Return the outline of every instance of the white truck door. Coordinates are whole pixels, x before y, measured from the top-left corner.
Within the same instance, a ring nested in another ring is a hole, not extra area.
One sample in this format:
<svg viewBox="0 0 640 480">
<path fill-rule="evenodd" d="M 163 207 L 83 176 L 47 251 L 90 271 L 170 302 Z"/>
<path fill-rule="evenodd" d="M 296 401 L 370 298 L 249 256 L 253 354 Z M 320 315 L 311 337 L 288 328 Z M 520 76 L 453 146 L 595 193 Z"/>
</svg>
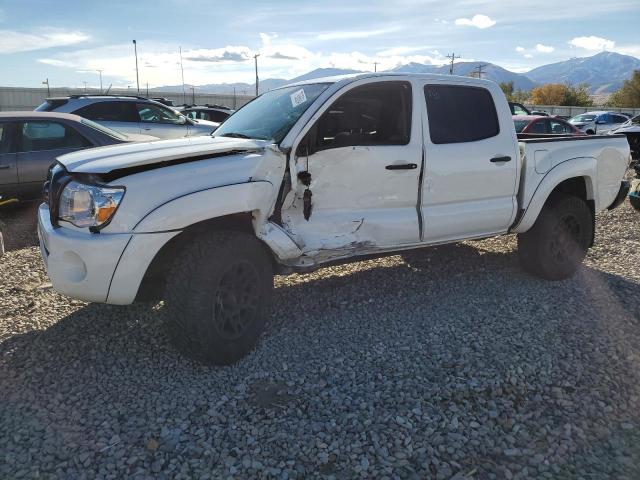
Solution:
<svg viewBox="0 0 640 480">
<path fill-rule="evenodd" d="M 519 165 L 518 148 L 511 116 L 506 114 L 499 115 L 498 111 L 506 112 L 507 104 L 502 97 L 497 97 L 499 88 L 488 84 L 487 88 L 465 84 L 461 80 L 460 84 L 425 82 L 422 91 L 416 93 L 423 96 L 424 115 L 425 170 L 422 188 L 423 242 L 434 242 L 505 233 L 515 217 L 517 206 L 517 177 Z M 500 98 L 505 105 L 497 105 L 501 110 L 496 109 L 493 98 Z"/>
<path fill-rule="evenodd" d="M 365 249 L 419 243 L 418 202 L 418 187 L 422 152 L 421 107 L 415 98 L 410 82 L 375 78 L 354 82 L 335 94 L 318 113 L 317 120 L 303 131 L 300 141 L 294 144 L 297 181 L 295 198 L 290 206 L 283 209 L 282 218 L 286 229 L 294 236 L 304 252 L 326 250 L 328 255 L 340 255 L 340 249 Z"/>
</svg>

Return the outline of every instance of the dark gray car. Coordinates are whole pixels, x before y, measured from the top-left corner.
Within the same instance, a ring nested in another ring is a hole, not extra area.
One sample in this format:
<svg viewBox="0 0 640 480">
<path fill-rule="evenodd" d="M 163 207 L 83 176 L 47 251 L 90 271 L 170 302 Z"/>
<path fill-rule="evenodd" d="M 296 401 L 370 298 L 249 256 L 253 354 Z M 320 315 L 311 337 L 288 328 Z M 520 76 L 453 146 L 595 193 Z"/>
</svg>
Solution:
<svg viewBox="0 0 640 480">
<path fill-rule="evenodd" d="M 148 135 L 125 135 L 73 114 L 46 112 L 0 112 L 0 198 L 27 201 L 39 198 L 50 165 L 54 163 L 57 157 L 81 149 L 137 141 L 152 141 L 158 138 Z"/>
</svg>

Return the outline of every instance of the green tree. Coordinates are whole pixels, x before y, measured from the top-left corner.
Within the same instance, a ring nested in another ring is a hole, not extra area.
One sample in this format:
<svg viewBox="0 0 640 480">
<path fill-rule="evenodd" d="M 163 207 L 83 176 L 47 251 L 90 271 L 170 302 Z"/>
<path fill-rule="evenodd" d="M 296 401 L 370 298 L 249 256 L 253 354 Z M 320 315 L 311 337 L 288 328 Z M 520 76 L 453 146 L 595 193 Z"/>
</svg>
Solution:
<svg viewBox="0 0 640 480">
<path fill-rule="evenodd" d="M 611 95 L 608 102 L 611 106 L 620 107 L 630 107 L 632 108 L 640 106 L 640 70 L 635 70 L 631 78 L 625 81 L 622 87 Z"/>
<path fill-rule="evenodd" d="M 573 86 L 567 84 L 562 105 L 567 106 L 575 106 L 588 107 L 593 105 L 593 101 L 591 99 L 589 93 L 589 86 L 586 84 L 581 84 L 577 86 Z"/>
<path fill-rule="evenodd" d="M 515 89 L 513 80 L 508 82 L 500 82 L 499 85 L 506 97 L 508 101 L 520 103 L 523 103 L 527 101 L 529 97 L 529 92 L 524 91 L 520 89 L 516 90 Z"/>
<path fill-rule="evenodd" d="M 508 82 L 500 82 L 499 85 L 508 100 L 511 100 L 511 98 L 514 93 L 514 84 L 513 80 Z"/>
</svg>

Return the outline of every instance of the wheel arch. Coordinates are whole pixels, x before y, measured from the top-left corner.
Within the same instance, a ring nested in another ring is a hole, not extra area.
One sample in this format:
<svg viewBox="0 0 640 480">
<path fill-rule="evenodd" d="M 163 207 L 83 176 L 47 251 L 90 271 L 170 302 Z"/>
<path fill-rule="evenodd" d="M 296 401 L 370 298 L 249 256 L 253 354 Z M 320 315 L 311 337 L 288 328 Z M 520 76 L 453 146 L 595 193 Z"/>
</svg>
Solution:
<svg viewBox="0 0 640 480">
<path fill-rule="evenodd" d="M 594 223 L 595 219 L 597 194 L 595 180 L 597 169 L 597 162 L 595 158 L 585 157 L 565 162 L 552 169 L 542 180 L 533 194 L 525 209 L 520 221 L 510 231 L 514 233 L 524 233 L 532 227 L 544 206 L 555 193 L 563 193 L 575 196 L 586 202 L 589 207 Z"/>
</svg>

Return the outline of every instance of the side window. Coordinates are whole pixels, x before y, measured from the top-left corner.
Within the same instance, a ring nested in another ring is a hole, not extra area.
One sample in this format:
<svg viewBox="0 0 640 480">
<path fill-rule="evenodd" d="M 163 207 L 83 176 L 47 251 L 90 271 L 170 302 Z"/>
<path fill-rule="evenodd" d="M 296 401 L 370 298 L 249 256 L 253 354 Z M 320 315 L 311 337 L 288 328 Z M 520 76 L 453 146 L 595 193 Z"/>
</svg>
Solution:
<svg viewBox="0 0 640 480">
<path fill-rule="evenodd" d="M 629 120 L 627 119 L 629 118 L 619 115 L 613 115 L 613 122 L 616 123 L 623 123 Z"/>
<path fill-rule="evenodd" d="M 489 91 L 480 87 L 476 87 L 445 85 L 426 85 L 424 89 L 426 101 L 431 143 L 440 144 L 471 142 L 493 137 L 499 134 L 499 127 L 498 118 L 493 99 Z"/>
<path fill-rule="evenodd" d="M 105 121 L 122 122 L 138 122 L 139 120 L 133 104 L 130 102 L 105 101 L 91 104 L 72 112 L 78 115 L 97 122 Z"/>
<path fill-rule="evenodd" d="M 38 151 L 71 148 L 82 148 L 91 146 L 90 142 L 72 128 L 57 122 L 34 121 L 32 122 L 24 122 L 19 129 L 19 152 L 25 152 Z"/>
<path fill-rule="evenodd" d="M 528 115 L 529 113 L 524 110 L 520 105 L 516 104 L 512 104 L 511 106 L 512 114 L 517 115 Z"/>
<path fill-rule="evenodd" d="M 389 81 L 365 85 L 354 88 L 340 97 L 323 114 L 310 132 L 311 144 L 315 151 L 348 146 L 405 145 L 410 142 L 411 122 L 411 86 L 409 82 L 399 81 Z"/>
<path fill-rule="evenodd" d="M 532 123 L 527 133 L 536 134 L 546 134 L 548 133 L 547 126 L 547 122 L 544 120 L 537 120 Z"/>
<path fill-rule="evenodd" d="M 209 120 L 216 122 L 224 122 L 229 116 L 229 114 L 223 112 L 217 111 L 210 111 L 209 118 L 210 116 Z"/>
<path fill-rule="evenodd" d="M 570 131 L 566 125 L 564 123 L 555 121 L 550 121 L 550 133 L 555 134 L 561 134 L 570 133 Z"/>
<path fill-rule="evenodd" d="M 186 113 L 186 116 L 191 119 L 196 119 L 198 114 L 198 112 L 196 111 L 190 111 Z"/>
<path fill-rule="evenodd" d="M 178 124 L 183 123 L 182 118 L 179 114 L 167 108 L 161 107 L 161 106 L 149 103 L 137 103 L 136 105 L 141 122 L 151 123 Z"/>
</svg>

